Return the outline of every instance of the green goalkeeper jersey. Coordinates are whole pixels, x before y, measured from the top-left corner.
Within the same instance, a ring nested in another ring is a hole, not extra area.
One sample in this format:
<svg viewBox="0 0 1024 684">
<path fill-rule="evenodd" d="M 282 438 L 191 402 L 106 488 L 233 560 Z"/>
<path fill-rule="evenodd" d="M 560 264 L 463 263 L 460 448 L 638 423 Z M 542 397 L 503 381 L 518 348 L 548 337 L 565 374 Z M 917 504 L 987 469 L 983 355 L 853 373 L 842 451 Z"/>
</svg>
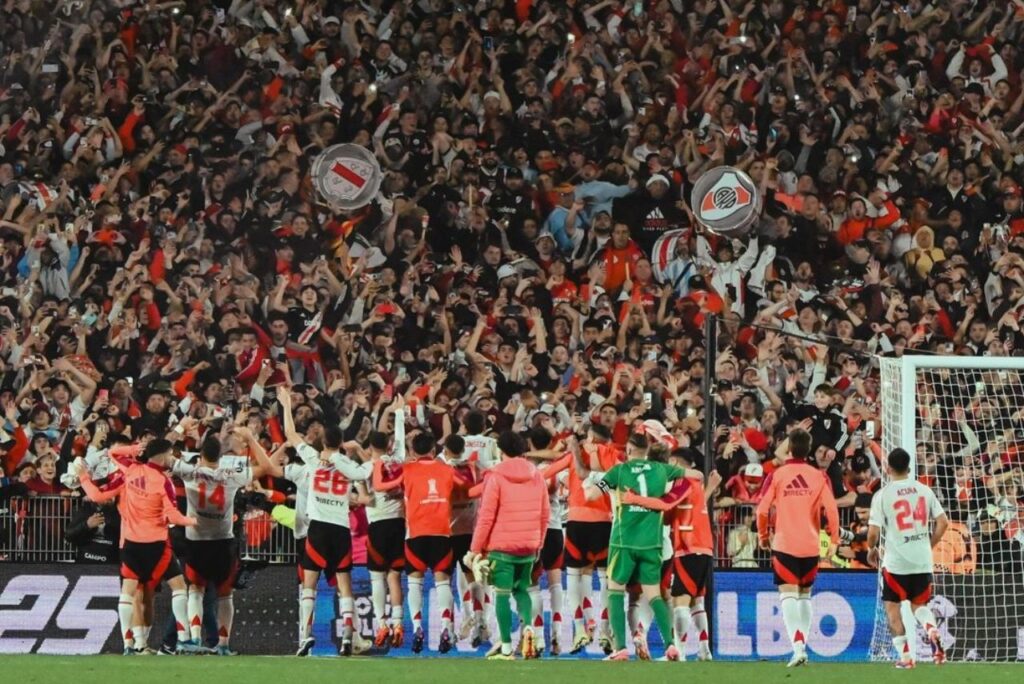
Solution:
<svg viewBox="0 0 1024 684">
<path fill-rule="evenodd" d="M 639 506 L 621 504 L 619 493 L 630 490 L 639 495 L 658 498 L 670 491 L 669 483 L 684 476 L 684 471 L 677 467 L 657 462 L 637 459 L 618 464 L 605 473 L 599 484 L 600 488 L 611 494 L 614 515 L 609 546 L 636 549 L 661 549 L 663 544 L 662 513 Z"/>
</svg>

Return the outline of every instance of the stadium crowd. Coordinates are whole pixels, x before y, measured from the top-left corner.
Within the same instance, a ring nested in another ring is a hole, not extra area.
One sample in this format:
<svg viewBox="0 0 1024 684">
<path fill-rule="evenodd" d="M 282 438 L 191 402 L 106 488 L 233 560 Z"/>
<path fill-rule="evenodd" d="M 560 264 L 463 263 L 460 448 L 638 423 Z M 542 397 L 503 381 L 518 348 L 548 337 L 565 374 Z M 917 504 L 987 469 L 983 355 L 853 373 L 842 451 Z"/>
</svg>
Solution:
<svg viewBox="0 0 1024 684">
<path fill-rule="evenodd" d="M 876 354 L 1017 355 L 1024 347 L 1018 320 L 1024 295 L 1024 55 L 1024 2 L 741 1 L 479 1 L 153 2 L 9 0 L 0 11 L 0 265 L 0 336 L 3 496 L 80 496 L 76 478 L 63 477 L 74 458 L 118 442 L 167 436 L 194 452 L 206 436 L 244 425 L 277 458 L 288 459 L 274 387 L 288 387 L 297 429 L 313 444 L 331 423 L 365 448 L 401 399 L 407 440 L 426 432 L 440 444 L 480 411 L 490 431 L 545 429 L 557 442 L 601 423 L 621 446 L 643 421 L 656 420 L 676 445 L 702 447 L 706 425 L 714 425 L 712 477 L 721 562 L 742 568 L 765 562 L 752 527 L 763 480 L 784 457 L 775 450 L 795 425 L 809 430 L 851 535 L 827 565 L 867 568 L 863 529 L 880 473 L 880 383 Z M 1020 562 L 1021 431 L 1024 413 L 1019 374 L 1009 372 L 963 388 L 922 387 L 920 475 L 937 488 L 965 548 L 984 538 L 966 571 Z M 728 240 L 701 230 L 688 203 L 694 179 L 722 163 L 746 171 L 765 193 L 765 220 L 744 240 Z M 372 147 L 385 173 L 378 199 L 359 211 L 338 213 L 318 201 L 310 182 L 310 160 L 338 141 Z M 284 480 L 265 479 L 247 500 L 288 502 L 296 490 Z M 715 368 L 705 365 L 704 320 L 718 320 Z M 75 529 L 103 524 L 91 508 Z M 703 404 L 710 377 L 715 405 Z"/>
</svg>

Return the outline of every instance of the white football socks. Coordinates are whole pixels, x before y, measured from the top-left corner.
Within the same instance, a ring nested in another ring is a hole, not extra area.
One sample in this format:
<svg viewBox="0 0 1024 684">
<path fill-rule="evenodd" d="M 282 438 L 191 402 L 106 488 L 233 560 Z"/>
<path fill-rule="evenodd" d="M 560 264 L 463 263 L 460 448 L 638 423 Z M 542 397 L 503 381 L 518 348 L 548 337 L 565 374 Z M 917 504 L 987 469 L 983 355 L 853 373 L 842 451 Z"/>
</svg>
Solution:
<svg viewBox="0 0 1024 684">
<path fill-rule="evenodd" d="M 455 574 L 456 586 L 460 600 L 460 620 L 464 623 L 473 617 L 473 597 L 471 587 L 471 583 L 465 573 L 460 566 L 456 564 Z"/>
<path fill-rule="evenodd" d="M 450 579 L 438 583 L 435 587 L 436 594 L 439 608 L 441 612 L 441 620 L 442 630 L 451 630 L 453 626 L 454 601 Z"/>
<path fill-rule="evenodd" d="M 226 647 L 229 645 L 233 625 L 234 611 L 233 594 L 228 594 L 230 595 L 218 597 L 217 607 L 218 627 L 218 645 Z"/>
<path fill-rule="evenodd" d="M 702 653 L 710 653 L 708 622 L 704 597 L 699 597 L 694 600 L 690 610 L 690 616 L 698 635 L 699 643 L 699 648 Z"/>
<path fill-rule="evenodd" d="M 423 582 L 423 577 L 409 576 L 407 583 L 408 603 L 411 615 L 414 630 L 422 628 Z"/>
<path fill-rule="evenodd" d="M 937 622 L 933 612 L 927 605 L 923 605 L 914 610 L 914 618 L 928 631 L 936 627 Z"/>
<path fill-rule="evenodd" d="M 186 625 L 188 625 L 188 591 L 184 590 L 172 591 L 171 602 L 172 610 L 176 623 L 177 636 L 179 643 L 184 642 L 189 640 L 189 633 Z"/>
<path fill-rule="evenodd" d="M 801 629 L 800 609 L 798 605 L 799 601 L 799 595 L 793 591 L 780 594 L 781 610 L 786 631 L 795 652 L 805 647 L 806 637 Z"/>
<path fill-rule="evenodd" d="M 118 612 L 123 641 L 125 648 L 135 648 L 135 642 L 136 636 L 133 630 L 132 625 L 134 609 L 134 600 L 132 596 L 125 594 L 120 594 L 118 604 Z"/>
<path fill-rule="evenodd" d="M 371 599 L 374 616 L 374 624 L 376 629 L 386 624 L 385 610 L 386 611 L 387 590 L 386 573 L 379 571 L 370 571 L 371 585 Z"/>
<path fill-rule="evenodd" d="M 188 620 L 190 636 L 191 640 L 198 643 L 202 637 L 202 627 L 204 612 L 203 606 L 204 598 L 204 593 L 199 587 L 191 586 L 188 591 Z"/>
<path fill-rule="evenodd" d="M 800 629 L 804 636 L 805 645 L 812 631 L 812 602 L 810 594 L 804 594 L 799 597 L 797 604 L 799 611 Z"/>
<path fill-rule="evenodd" d="M 311 637 L 316 594 L 316 590 L 311 588 L 302 588 L 299 604 L 299 614 L 300 642 Z"/>
<path fill-rule="evenodd" d="M 560 580 L 549 584 L 552 621 L 552 634 L 556 633 L 562 621 L 563 613 L 565 611 L 564 598 L 564 592 Z"/>
<path fill-rule="evenodd" d="M 899 659 L 904 662 L 910 659 L 909 649 L 906 636 L 893 636 L 892 641 L 893 645 Z"/>
<path fill-rule="evenodd" d="M 343 633 L 343 638 L 351 640 L 354 627 L 354 598 L 350 597 L 338 596 L 337 602 L 339 615 L 342 621 Z"/>
<path fill-rule="evenodd" d="M 689 607 L 678 606 L 673 609 L 674 635 L 674 644 L 679 651 L 682 658 L 685 658 L 685 651 L 689 628 L 691 621 L 691 612 Z"/>
<path fill-rule="evenodd" d="M 577 635 L 582 634 L 585 628 L 582 607 L 582 583 L 581 572 L 579 568 L 567 568 L 567 586 L 568 602 L 567 609 L 570 613 L 574 621 L 574 627 Z"/>
</svg>

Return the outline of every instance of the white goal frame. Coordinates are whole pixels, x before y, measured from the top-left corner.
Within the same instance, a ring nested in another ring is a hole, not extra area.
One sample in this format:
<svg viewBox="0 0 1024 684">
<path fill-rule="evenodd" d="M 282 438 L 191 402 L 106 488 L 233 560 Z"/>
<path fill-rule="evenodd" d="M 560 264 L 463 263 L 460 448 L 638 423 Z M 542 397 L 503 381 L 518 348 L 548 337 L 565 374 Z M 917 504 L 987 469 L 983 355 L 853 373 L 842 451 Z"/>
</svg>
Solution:
<svg viewBox="0 0 1024 684">
<path fill-rule="evenodd" d="M 911 458 L 911 470 L 916 473 L 916 448 L 917 444 L 916 423 L 916 413 L 912 410 L 902 410 L 904 397 L 913 397 L 916 401 L 917 379 L 917 371 L 923 369 L 977 370 L 1014 370 L 1024 372 L 1024 357 L 983 357 L 920 355 L 905 355 L 897 358 L 880 358 L 881 378 L 881 394 L 883 401 L 882 419 L 885 421 L 889 412 L 886 406 L 886 396 L 892 396 L 886 393 L 887 370 L 898 370 L 899 386 L 896 390 L 899 401 L 898 419 L 900 428 L 898 435 L 893 435 L 883 422 L 882 431 L 882 447 L 885 454 L 897 447 L 901 447 L 907 451 Z"/>
</svg>

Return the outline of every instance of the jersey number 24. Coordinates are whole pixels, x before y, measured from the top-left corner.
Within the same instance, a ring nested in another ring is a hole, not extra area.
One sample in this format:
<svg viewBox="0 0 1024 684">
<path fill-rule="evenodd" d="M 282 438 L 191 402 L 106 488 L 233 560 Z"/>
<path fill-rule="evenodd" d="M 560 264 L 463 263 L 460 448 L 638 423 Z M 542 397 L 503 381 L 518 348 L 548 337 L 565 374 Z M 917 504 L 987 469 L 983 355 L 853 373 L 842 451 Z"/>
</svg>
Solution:
<svg viewBox="0 0 1024 684">
<path fill-rule="evenodd" d="M 900 499 L 894 502 L 894 509 L 896 512 L 896 526 L 899 531 L 906 531 L 913 528 L 915 522 L 924 527 L 928 526 L 928 520 L 926 504 L 924 497 L 918 497 L 913 507 L 909 499 Z"/>
</svg>

